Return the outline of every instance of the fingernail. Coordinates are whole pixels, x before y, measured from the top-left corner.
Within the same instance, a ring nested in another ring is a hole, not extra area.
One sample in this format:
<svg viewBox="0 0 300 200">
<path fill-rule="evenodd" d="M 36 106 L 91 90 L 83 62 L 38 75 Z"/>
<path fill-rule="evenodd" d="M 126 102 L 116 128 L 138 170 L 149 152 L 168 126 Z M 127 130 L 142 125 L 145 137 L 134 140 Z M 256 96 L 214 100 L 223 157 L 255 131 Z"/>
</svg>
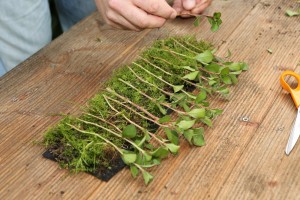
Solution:
<svg viewBox="0 0 300 200">
<path fill-rule="evenodd" d="M 194 8 L 196 4 L 196 0 L 185 0 L 187 1 L 183 1 L 183 6 L 185 10 L 190 10 Z"/>
</svg>

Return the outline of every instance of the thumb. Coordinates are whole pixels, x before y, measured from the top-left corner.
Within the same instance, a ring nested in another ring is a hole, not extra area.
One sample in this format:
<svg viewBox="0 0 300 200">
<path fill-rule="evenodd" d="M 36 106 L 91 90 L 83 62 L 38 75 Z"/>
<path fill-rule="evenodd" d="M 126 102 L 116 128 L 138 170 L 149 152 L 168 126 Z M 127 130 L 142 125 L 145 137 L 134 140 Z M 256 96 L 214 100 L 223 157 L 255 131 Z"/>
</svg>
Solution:
<svg viewBox="0 0 300 200">
<path fill-rule="evenodd" d="M 183 8 L 186 10 L 192 10 L 196 5 L 196 0 L 182 0 Z"/>
</svg>

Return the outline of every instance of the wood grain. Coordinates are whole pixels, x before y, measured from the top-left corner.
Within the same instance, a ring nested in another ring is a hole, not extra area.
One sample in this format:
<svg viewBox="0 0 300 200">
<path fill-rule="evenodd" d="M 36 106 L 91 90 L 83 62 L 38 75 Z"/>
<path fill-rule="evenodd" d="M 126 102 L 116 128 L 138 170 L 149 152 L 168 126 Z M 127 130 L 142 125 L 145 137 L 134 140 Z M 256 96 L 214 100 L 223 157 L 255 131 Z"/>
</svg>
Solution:
<svg viewBox="0 0 300 200">
<path fill-rule="evenodd" d="M 4 76 L 0 80 L 0 199 L 299 199 L 300 195 L 298 191 L 300 183 L 299 144 L 288 158 L 283 154 L 296 112 L 291 97 L 280 88 L 279 77 L 282 71 L 289 69 L 300 73 L 298 65 L 300 58 L 300 28 L 299 17 L 289 18 L 284 15 L 285 10 L 298 7 L 295 2 L 284 0 L 263 1 L 255 0 L 215 0 L 208 13 L 218 10 L 222 12 L 223 25 L 218 32 L 212 34 L 209 30 L 209 25 L 204 19 L 198 28 L 192 27 L 193 19 L 178 19 L 167 22 L 163 28 L 136 32 L 115 30 L 103 25 L 98 15 L 94 14 L 84 20 Z M 106 183 L 84 173 L 70 176 L 67 170 L 60 169 L 56 163 L 42 158 L 44 148 L 32 142 L 41 140 L 48 127 L 57 123 L 61 118 L 55 114 L 64 113 L 79 114 L 81 106 L 98 91 L 114 69 L 132 61 L 141 51 L 157 39 L 184 34 L 195 34 L 198 39 L 203 38 L 215 44 L 218 48 L 218 55 L 225 56 L 228 48 L 233 53 L 232 60 L 249 62 L 250 70 L 240 76 L 238 85 L 232 88 L 232 93 L 229 101 L 214 98 L 213 105 L 224 109 L 224 114 L 214 122 L 214 127 L 206 130 L 206 146 L 201 148 L 191 148 L 184 142 L 178 156 L 167 159 L 158 167 L 152 170 L 155 179 L 148 187 L 144 186 L 141 178 L 134 180 L 127 169 L 123 170 Z M 274 50 L 272 54 L 267 52 L 268 47 Z M 250 120 L 245 122 L 242 118 Z"/>
</svg>

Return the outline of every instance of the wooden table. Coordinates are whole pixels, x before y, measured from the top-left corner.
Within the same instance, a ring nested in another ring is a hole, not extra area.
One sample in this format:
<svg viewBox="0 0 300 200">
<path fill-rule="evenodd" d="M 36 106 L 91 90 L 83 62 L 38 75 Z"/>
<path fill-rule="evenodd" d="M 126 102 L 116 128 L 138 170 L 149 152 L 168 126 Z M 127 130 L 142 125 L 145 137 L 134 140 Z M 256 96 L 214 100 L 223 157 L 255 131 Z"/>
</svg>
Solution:
<svg viewBox="0 0 300 200">
<path fill-rule="evenodd" d="M 285 156 L 284 151 L 296 112 L 294 105 L 289 95 L 280 88 L 279 77 L 282 71 L 289 69 L 300 73 L 299 63 L 300 59 L 300 17 L 289 18 L 284 15 L 286 9 L 296 9 L 297 5 L 294 1 L 280 0 L 216 0 L 206 13 L 211 13 L 217 10 L 222 12 L 223 25 L 217 33 L 211 33 L 207 21 L 203 20 L 199 28 L 192 27 L 193 19 L 178 19 L 168 22 L 163 28 L 138 32 L 114 30 L 102 25 L 97 14 L 92 15 L 77 25 L 4 76 L 0 78 L 0 199 L 174 199 L 300 199 L 300 144 L 297 145 L 290 156 Z M 246 61 L 251 69 L 240 76 L 238 85 L 232 88 L 230 102 L 214 100 L 213 105 L 224 109 L 224 114 L 215 120 L 213 128 L 206 130 L 206 139 L 207 145 L 201 148 L 191 148 L 184 143 L 178 156 L 169 158 L 151 172 L 156 178 L 147 188 L 140 177 L 135 181 L 127 169 L 121 171 L 108 182 L 103 182 L 85 173 L 70 176 L 67 170 L 60 169 L 56 163 L 42 157 L 44 148 L 34 143 L 41 140 L 48 127 L 57 123 L 60 118 L 57 113 L 80 114 L 80 107 L 100 89 L 103 82 L 115 68 L 131 61 L 154 40 L 178 34 L 196 34 L 197 38 L 202 38 L 212 42 L 220 49 L 216 52 L 220 56 L 225 56 L 229 48 L 233 54 L 232 59 L 236 61 Z M 274 52 L 271 54 L 266 50 L 270 48 Z"/>
</svg>

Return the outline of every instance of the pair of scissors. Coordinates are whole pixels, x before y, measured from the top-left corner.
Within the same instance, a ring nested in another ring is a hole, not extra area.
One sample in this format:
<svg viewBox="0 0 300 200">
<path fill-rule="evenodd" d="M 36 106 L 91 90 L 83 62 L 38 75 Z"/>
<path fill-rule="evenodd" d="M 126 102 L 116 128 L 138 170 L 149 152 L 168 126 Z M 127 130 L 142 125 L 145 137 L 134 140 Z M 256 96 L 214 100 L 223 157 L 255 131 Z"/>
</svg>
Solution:
<svg viewBox="0 0 300 200">
<path fill-rule="evenodd" d="M 285 151 L 286 155 L 289 155 L 292 150 L 294 147 L 299 137 L 300 133 L 300 76 L 294 72 L 292 71 L 286 71 L 284 72 L 283 72 L 280 78 L 280 82 L 283 88 L 291 94 L 292 98 L 297 109 L 298 109 L 296 119 L 293 126 Z M 291 76 L 295 78 L 298 82 L 298 84 L 296 88 L 291 88 L 289 84 L 283 79 L 287 76 Z"/>
</svg>

